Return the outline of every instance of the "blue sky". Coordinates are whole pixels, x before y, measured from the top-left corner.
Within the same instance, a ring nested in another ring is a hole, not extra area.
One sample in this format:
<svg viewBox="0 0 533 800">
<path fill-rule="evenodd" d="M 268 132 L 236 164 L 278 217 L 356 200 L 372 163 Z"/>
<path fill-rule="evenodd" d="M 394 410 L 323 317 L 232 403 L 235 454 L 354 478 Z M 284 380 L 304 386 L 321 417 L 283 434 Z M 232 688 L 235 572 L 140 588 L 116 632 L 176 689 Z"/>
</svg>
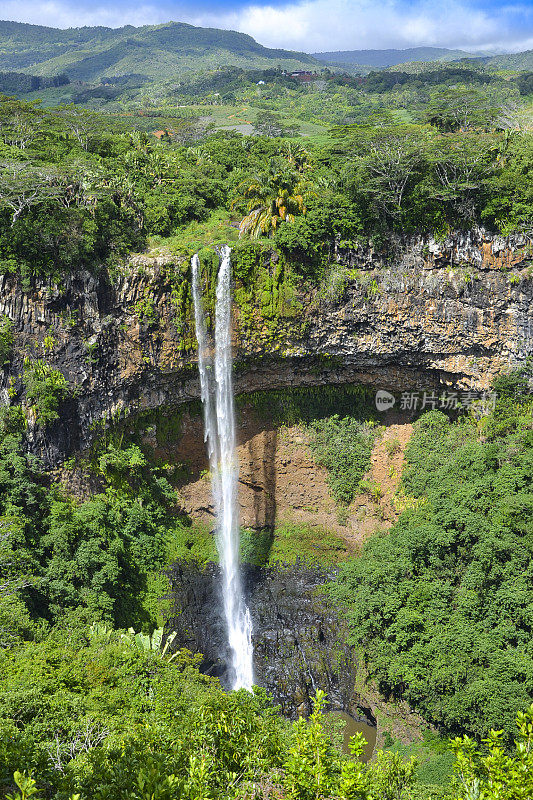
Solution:
<svg viewBox="0 0 533 800">
<path fill-rule="evenodd" d="M 334 0 L 197 0 L 143 0 L 139 2 L 97 0 L 0 0 L 0 18 L 48 25 L 62 28 L 84 25 L 107 25 L 111 26 L 153 24 L 174 20 L 200 25 L 233 29 L 249 33 L 264 45 L 307 51 L 382 48 L 429 45 L 473 50 L 510 51 L 533 49 L 533 0 L 523 0 L 506 4 L 492 0 Z"/>
</svg>

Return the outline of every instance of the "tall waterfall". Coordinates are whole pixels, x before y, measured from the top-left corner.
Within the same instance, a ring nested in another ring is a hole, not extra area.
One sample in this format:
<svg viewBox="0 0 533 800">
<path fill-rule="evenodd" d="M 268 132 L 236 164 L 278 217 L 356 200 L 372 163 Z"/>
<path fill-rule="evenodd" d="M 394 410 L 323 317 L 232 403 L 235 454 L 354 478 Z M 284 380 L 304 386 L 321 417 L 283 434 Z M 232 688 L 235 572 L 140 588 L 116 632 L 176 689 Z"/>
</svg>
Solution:
<svg viewBox="0 0 533 800">
<path fill-rule="evenodd" d="M 204 437 L 206 441 L 212 479 L 212 488 L 217 519 L 217 547 L 221 564 L 223 605 L 231 657 L 231 685 L 233 689 L 245 688 L 251 690 L 253 682 L 252 624 L 249 610 L 244 602 L 239 569 L 239 523 L 237 509 L 237 489 L 239 469 L 236 451 L 235 417 L 232 372 L 231 325 L 231 252 L 229 246 L 222 249 L 216 291 L 214 372 L 203 308 L 198 255 L 193 256 L 191 263 L 193 296 L 201 393 L 204 415 Z"/>
</svg>

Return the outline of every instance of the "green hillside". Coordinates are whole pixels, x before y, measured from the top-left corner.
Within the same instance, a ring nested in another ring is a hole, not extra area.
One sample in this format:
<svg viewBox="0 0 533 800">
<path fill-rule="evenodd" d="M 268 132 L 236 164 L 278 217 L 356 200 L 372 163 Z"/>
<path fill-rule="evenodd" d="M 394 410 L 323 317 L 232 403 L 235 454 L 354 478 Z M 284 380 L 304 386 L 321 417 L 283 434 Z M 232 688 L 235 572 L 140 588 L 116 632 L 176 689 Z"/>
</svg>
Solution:
<svg viewBox="0 0 533 800">
<path fill-rule="evenodd" d="M 31 67 L 45 61 L 59 57 L 72 50 L 79 50 L 89 47 L 101 47 L 114 38 L 116 32 L 109 28 L 100 27 L 90 28 L 80 28 L 64 30 L 15 22 L 0 21 L 0 69 L 7 71 L 31 71 Z M 121 29 L 122 34 L 126 36 L 126 31 L 133 32 L 135 28 L 129 27 Z"/>
<path fill-rule="evenodd" d="M 533 70 L 533 50 L 522 51 L 524 52 L 497 55 L 486 60 L 487 65 L 493 68 L 500 69 L 523 70 Z"/>
<path fill-rule="evenodd" d="M 171 22 L 162 25 L 137 28 L 130 26 L 114 29 L 100 27 L 63 30 L 11 22 L 0 22 L 0 70 L 25 72 L 37 76 L 50 76 L 66 73 L 71 80 L 92 81 L 107 77 L 135 74 L 158 79 L 170 78 L 189 71 L 232 65 L 255 67 L 281 66 L 290 69 L 317 66 L 318 62 L 307 54 L 263 47 L 251 37 L 238 32 L 196 27 L 187 24 Z"/>
</svg>

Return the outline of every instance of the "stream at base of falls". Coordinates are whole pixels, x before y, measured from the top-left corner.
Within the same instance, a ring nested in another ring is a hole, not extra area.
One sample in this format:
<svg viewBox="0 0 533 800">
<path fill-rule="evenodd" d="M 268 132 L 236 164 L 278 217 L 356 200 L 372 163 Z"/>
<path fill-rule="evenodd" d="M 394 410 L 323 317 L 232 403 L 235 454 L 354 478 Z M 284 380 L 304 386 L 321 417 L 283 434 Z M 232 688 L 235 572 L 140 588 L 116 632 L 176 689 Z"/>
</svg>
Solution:
<svg viewBox="0 0 533 800">
<path fill-rule="evenodd" d="M 342 749 L 344 754 L 350 755 L 350 738 L 357 733 L 362 733 L 367 742 L 364 749 L 361 760 L 366 763 L 371 759 L 376 744 L 377 736 L 377 728 L 366 723 L 360 720 L 356 720 L 344 711 L 333 710 L 326 713 L 328 716 L 346 723 L 343 733 Z"/>
</svg>

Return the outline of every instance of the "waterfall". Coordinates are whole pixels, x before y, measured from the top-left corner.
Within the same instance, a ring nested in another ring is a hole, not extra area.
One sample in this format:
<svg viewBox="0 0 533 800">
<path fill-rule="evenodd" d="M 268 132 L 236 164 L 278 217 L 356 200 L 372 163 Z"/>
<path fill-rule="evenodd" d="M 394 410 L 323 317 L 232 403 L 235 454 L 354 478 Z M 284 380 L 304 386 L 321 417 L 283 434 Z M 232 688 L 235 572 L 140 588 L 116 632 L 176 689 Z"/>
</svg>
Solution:
<svg viewBox="0 0 533 800">
<path fill-rule="evenodd" d="M 204 417 L 204 440 L 207 446 L 209 461 L 213 483 L 216 479 L 219 457 L 217 443 L 217 433 L 215 413 L 213 402 L 213 377 L 211 359 L 209 351 L 209 344 L 202 300 L 202 292 L 200 282 L 200 268 L 198 255 L 196 254 L 192 257 L 191 264 L 193 304 L 194 308 L 196 337 L 198 344 L 198 362 L 200 381 L 201 399 Z M 213 484 L 215 506 L 218 510 L 218 493 Z"/>
<path fill-rule="evenodd" d="M 253 658 L 251 617 L 243 597 L 239 567 L 239 523 L 237 509 L 237 490 L 239 470 L 236 449 L 235 417 L 232 372 L 231 323 L 231 250 L 225 246 L 222 250 L 216 290 L 214 372 L 203 308 L 198 255 L 193 256 L 191 263 L 193 296 L 201 393 L 204 415 L 204 436 L 207 446 L 212 482 L 212 488 L 217 520 L 217 547 L 221 565 L 223 606 L 231 658 L 231 689 L 245 688 L 251 690 L 253 682 Z"/>
</svg>

